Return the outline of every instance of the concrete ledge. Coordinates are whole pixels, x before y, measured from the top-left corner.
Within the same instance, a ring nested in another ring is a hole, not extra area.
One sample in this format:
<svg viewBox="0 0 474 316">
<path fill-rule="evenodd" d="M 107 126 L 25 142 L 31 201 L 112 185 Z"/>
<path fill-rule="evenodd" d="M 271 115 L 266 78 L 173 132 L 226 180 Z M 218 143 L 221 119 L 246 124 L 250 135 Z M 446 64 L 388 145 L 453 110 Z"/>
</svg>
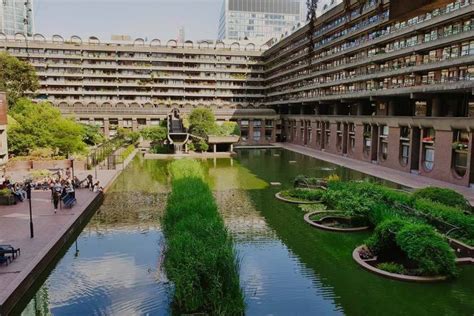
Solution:
<svg viewBox="0 0 474 316">
<path fill-rule="evenodd" d="M 44 249 L 48 249 L 41 256 L 37 256 L 30 262 L 28 267 L 18 274 L 13 282 L 8 285 L 10 292 L 9 296 L 2 302 L 0 302 L 0 315 L 8 315 L 11 310 L 16 304 L 31 287 L 40 276 L 59 253 L 63 247 L 67 244 L 71 237 L 78 233 L 78 230 L 82 229 L 89 219 L 101 205 L 105 196 L 102 192 L 97 194 L 95 198 L 90 203 L 82 213 L 77 218 L 73 218 L 69 224 L 62 227 L 54 239 L 52 239 Z"/>
<path fill-rule="evenodd" d="M 277 199 L 287 203 L 296 204 L 319 204 L 323 202 L 321 200 L 317 201 L 302 201 L 290 200 L 285 198 L 281 196 L 281 192 L 283 191 L 281 191 L 277 193 L 276 192 L 275 196 Z"/>
<path fill-rule="evenodd" d="M 305 214 L 304 219 L 307 223 L 316 228 L 328 231 L 339 232 L 358 232 L 368 230 L 371 228 L 369 226 L 365 226 L 349 228 L 343 228 L 333 227 L 327 226 L 322 224 L 322 221 L 313 221 L 310 217 L 317 214 L 327 213 L 331 213 L 332 212 L 337 213 L 337 211 L 314 211 L 316 212 L 312 212 Z M 334 216 L 331 218 L 343 218 L 340 216 Z"/>
<path fill-rule="evenodd" d="M 352 256 L 356 263 L 366 270 L 375 274 L 391 279 L 401 281 L 413 282 L 420 283 L 427 283 L 440 282 L 449 279 L 445 276 L 434 276 L 430 277 L 424 276 L 414 276 L 391 273 L 377 268 L 369 264 L 368 261 L 374 261 L 373 259 L 365 260 L 360 257 L 360 251 L 366 247 L 365 244 L 354 249 Z"/>
<path fill-rule="evenodd" d="M 191 152 L 193 153 L 183 154 L 154 154 L 146 153 L 144 156 L 145 159 L 156 160 L 161 160 L 181 158 L 199 158 L 203 159 L 214 158 L 228 158 L 233 157 L 237 154 L 234 152 L 210 153 L 212 152 L 201 153 Z"/>
</svg>

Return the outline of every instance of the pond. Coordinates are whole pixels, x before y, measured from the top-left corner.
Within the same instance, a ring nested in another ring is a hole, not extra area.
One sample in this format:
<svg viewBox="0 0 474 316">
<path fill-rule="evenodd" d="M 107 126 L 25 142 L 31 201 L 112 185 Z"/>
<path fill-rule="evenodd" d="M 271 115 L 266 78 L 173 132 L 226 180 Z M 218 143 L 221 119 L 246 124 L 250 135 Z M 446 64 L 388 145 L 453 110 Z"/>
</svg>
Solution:
<svg viewBox="0 0 474 316">
<path fill-rule="evenodd" d="M 474 267 L 463 267 L 457 280 L 436 284 L 411 284 L 381 278 L 363 270 L 352 261 L 351 253 L 370 233 L 341 234 L 316 230 L 303 221 L 303 212 L 296 206 L 275 200 L 274 194 L 284 188 L 289 188 L 298 174 L 320 177 L 337 174 L 343 179 L 363 179 L 368 177 L 360 173 L 309 157 L 281 149 L 239 149 L 237 159 L 211 159 L 204 162 L 208 171 L 208 181 L 212 188 L 227 227 L 234 238 L 239 257 L 241 285 L 246 295 L 246 315 L 472 315 L 474 311 Z M 44 280 L 39 280 L 32 295 L 19 304 L 17 310 L 23 310 L 23 315 L 102 315 L 106 314 L 143 315 L 169 315 L 172 287 L 161 268 L 165 243 L 160 227 L 160 218 L 164 211 L 168 189 L 167 161 L 154 161 L 137 158 L 118 179 L 103 204 L 77 239 L 45 276 Z M 271 186 L 271 182 L 280 182 L 282 186 Z M 397 187 L 392 183 L 382 181 L 387 185 Z"/>
</svg>

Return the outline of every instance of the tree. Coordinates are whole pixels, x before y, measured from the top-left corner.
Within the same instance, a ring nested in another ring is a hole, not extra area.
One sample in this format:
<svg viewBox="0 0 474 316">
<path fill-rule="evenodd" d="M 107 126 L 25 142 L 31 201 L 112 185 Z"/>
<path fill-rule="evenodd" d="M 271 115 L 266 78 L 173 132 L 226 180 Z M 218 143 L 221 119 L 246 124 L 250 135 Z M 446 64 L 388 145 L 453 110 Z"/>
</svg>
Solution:
<svg viewBox="0 0 474 316">
<path fill-rule="evenodd" d="M 141 134 L 144 139 L 149 140 L 154 143 L 158 143 L 161 144 L 166 140 L 167 136 L 167 130 L 165 127 L 161 126 L 150 126 L 152 127 L 147 127 L 142 130 Z"/>
<path fill-rule="evenodd" d="M 101 132 L 99 126 L 95 125 L 87 124 L 81 124 L 84 130 L 84 132 L 83 141 L 88 145 L 89 145 L 93 146 L 104 142 L 105 141 L 105 137 L 104 136 Z"/>
<path fill-rule="evenodd" d="M 51 148 L 56 154 L 65 156 L 69 154 L 82 153 L 86 151 L 86 145 L 83 140 L 85 133 L 83 126 L 70 119 L 62 117 L 60 111 L 46 102 L 35 104 L 29 100 L 25 99 L 19 99 L 14 108 L 9 112 L 14 121 L 14 123 L 8 125 L 8 137 L 9 151 L 17 155 L 27 155 L 32 151 L 39 148 Z"/>
<path fill-rule="evenodd" d="M 197 108 L 190 113 L 189 118 L 190 130 L 192 134 L 202 137 L 206 137 L 210 134 L 214 132 L 216 128 L 216 120 L 214 114 L 210 109 L 206 108 Z"/>
<path fill-rule="evenodd" d="M 33 66 L 27 62 L 22 61 L 12 56 L 5 52 L 0 52 L 0 91 L 5 91 L 7 94 L 8 101 L 10 108 L 13 108 L 18 100 L 28 94 L 36 91 L 39 87 L 38 77 Z"/>
</svg>

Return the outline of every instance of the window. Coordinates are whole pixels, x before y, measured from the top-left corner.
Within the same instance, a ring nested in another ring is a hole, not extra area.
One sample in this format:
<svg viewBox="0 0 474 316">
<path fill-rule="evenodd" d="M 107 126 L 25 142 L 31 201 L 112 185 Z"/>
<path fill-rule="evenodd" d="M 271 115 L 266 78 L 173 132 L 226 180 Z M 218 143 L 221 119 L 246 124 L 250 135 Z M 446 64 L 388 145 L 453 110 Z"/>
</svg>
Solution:
<svg viewBox="0 0 474 316">
<path fill-rule="evenodd" d="M 261 135 L 261 131 L 254 131 L 253 134 L 253 140 L 256 141 L 260 141 Z"/>
</svg>

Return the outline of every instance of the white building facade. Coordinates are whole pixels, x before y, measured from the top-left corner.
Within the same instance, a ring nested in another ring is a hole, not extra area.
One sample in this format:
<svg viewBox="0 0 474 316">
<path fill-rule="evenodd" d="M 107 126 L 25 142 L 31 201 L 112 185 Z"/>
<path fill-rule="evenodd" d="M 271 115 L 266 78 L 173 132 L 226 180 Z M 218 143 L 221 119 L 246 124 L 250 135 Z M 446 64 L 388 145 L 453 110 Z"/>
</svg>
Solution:
<svg viewBox="0 0 474 316">
<path fill-rule="evenodd" d="M 28 36 L 32 36 L 34 32 L 33 9 L 33 0 L 0 0 L 0 24 L 1 32 L 7 35 L 13 35 L 19 33 L 27 34 Z"/>
<path fill-rule="evenodd" d="M 223 0 L 219 24 L 218 39 L 238 40 L 249 39 L 269 39 L 273 37 L 278 38 L 287 31 L 300 24 L 305 21 L 304 12 L 304 4 L 302 0 Z"/>
</svg>

